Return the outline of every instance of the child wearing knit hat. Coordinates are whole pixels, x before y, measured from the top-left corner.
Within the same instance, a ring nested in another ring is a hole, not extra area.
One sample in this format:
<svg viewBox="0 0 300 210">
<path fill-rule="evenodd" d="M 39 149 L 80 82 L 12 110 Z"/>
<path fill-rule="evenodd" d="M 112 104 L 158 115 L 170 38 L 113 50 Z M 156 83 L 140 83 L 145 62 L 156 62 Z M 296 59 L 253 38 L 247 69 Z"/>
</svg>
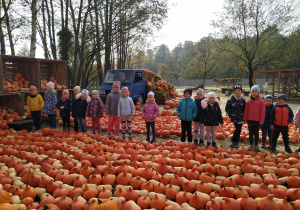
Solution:
<svg viewBox="0 0 300 210">
<path fill-rule="evenodd" d="M 187 132 L 188 140 L 188 144 L 191 144 L 192 142 L 192 122 L 195 117 L 196 117 L 197 113 L 197 107 L 194 101 L 191 97 L 192 93 L 192 91 L 191 89 L 187 89 L 185 90 L 184 91 L 184 97 L 179 103 L 177 107 L 177 114 L 181 121 L 181 142 L 185 142 L 186 134 Z"/>
<path fill-rule="evenodd" d="M 286 102 L 287 98 L 284 94 L 278 94 L 277 99 L 277 103 L 273 109 L 271 113 L 271 118 L 270 122 L 271 126 L 270 126 L 273 131 L 273 137 L 272 148 L 271 150 L 274 154 L 276 150 L 277 141 L 278 137 L 281 132 L 283 139 L 286 153 L 292 153 L 292 151 L 289 145 L 289 138 L 288 134 L 289 130 L 288 126 L 292 121 L 294 116 L 293 113 L 292 109 L 290 108 Z"/>
<path fill-rule="evenodd" d="M 244 122 L 247 122 L 248 126 L 249 134 L 250 145 L 248 149 L 250 151 L 253 147 L 255 152 L 259 152 L 258 143 L 259 137 L 259 133 L 260 125 L 264 124 L 265 116 L 266 106 L 264 102 L 260 96 L 259 95 L 260 91 L 260 87 L 257 85 L 253 85 L 251 88 L 251 96 L 248 100 L 246 104 L 245 110 L 243 118 Z M 255 138 L 255 142 L 253 141 L 253 137 Z"/>
<path fill-rule="evenodd" d="M 154 99 L 154 94 L 151 90 L 147 95 L 147 99 L 146 102 L 143 107 L 142 112 L 142 116 L 145 120 L 146 121 L 147 137 L 146 141 L 150 142 L 150 128 L 151 126 L 153 136 L 151 142 L 152 143 L 156 142 L 155 141 L 156 135 L 155 124 L 155 120 L 159 113 L 159 109 Z"/>
<path fill-rule="evenodd" d="M 87 107 L 87 111 L 86 112 L 88 117 L 91 117 L 92 121 L 92 125 L 93 133 L 94 135 L 96 132 L 96 126 L 99 134 L 101 133 L 101 129 L 100 120 L 103 116 L 103 103 L 100 97 L 99 98 L 99 93 L 97 90 L 93 90 L 92 93 L 92 98 L 90 102 Z"/>
<path fill-rule="evenodd" d="M 210 140 L 212 140 L 212 146 L 216 148 L 218 148 L 218 147 L 215 141 L 216 137 L 216 130 L 219 125 L 223 126 L 223 119 L 221 110 L 219 106 L 219 102 L 220 103 L 216 97 L 216 96 L 215 92 L 210 92 L 207 94 L 207 98 L 201 101 L 201 105 L 203 109 L 200 120 L 201 125 L 206 126 L 206 131 L 207 147 L 211 144 Z"/>
<path fill-rule="evenodd" d="M 76 99 L 72 105 L 72 115 L 74 115 L 81 130 L 81 132 L 85 132 L 87 131 L 87 127 L 85 119 L 86 117 L 86 112 L 88 103 L 92 100 L 91 99 L 89 95 L 89 91 L 85 89 L 83 89 L 82 92 L 76 95 Z"/>
<path fill-rule="evenodd" d="M 261 148 L 264 148 L 265 146 L 266 138 L 268 134 L 269 141 L 268 142 L 268 149 L 272 149 L 272 141 L 273 133 L 270 127 L 270 123 L 271 113 L 274 107 L 273 102 L 273 96 L 271 95 L 265 95 L 264 100 L 264 101 L 266 105 L 265 119 L 264 124 L 261 125 L 262 136 L 261 143 Z"/>
<path fill-rule="evenodd" d="M 51 81 L 46 84 L 46 91 L 44 95 L 44 99 L 45 103 L 44 105 L 43 112 L 44 113 L 48 115 L 48 121 L 51 128 L 52 129 L 56 129 L 57 127 L 56 113 L 57 95 L 54 89 L 55 84 Z"/>
<path fill-rule="evenodd" d="M 205 99 L 204 94 L 204 90 L 201 88 L 200 87 L 197 91 L 197 96 L 195 99 L 195 103 L 197 107 L 197 114 L 193 121 L 194 121 L 194 142 L 197 146 L 198 144 L 198 135 L 200 132 L 199 139 L 199 144 L 202 145 L 204 144 L 204 140 L 203 142 L 205 129 L 204 125 L 201 125 L 200 122 L 202 110 L 203 110 L 201 105 L 201 101 Z"/>
<path fill-rule="evenodd" d="M 76 99 L 76 95 L 80 93 L 81 89 L 80 86 L 75 86 L 73 89 L 74 96 L 72 100 L 72 103 L 73 105 Z M 75 116 L 74 115 L 72 111 L 72 116 L 74 120 L 74 129 L 77 133 L 78 131 L 78 123 Z"/>
<path fill-rule="evenodd" d="M 119 136 L 120 124 L 120 120 L 118 117 L 118 104 L 119 100 L 121 97 L 120 87 L 121 83 L 118 81 L 114 81 L 113 84 L 113 88 L 112 92 L 108 94 L 106 101 L 106 105 L 105 112 L 107 116 L 108 114 L 108 121 L 107 134 L 104 136 L 106 137 L 110 136 L 112 133 L 114 127 L 114 134 L 117 139 Z"/>
<path fill-rule="evenodd" d="M 43 109 L 44 105 L 44 101 L 40 94 L 38 93 L 37 92 L 37 88 L 34 86 L 30 86 L 30 93 L 28 97 L 27 98 L 27 112 L 31 114 L 32 119 L 33 119 L 36 130 L 40 130 L 41 128 L 41 110 Z"/>
<path fill-rule="evenodd" d="M 243 117 L 246 104 L 246 100 L 242 97 L 242 86 L 240 85 L 234 85 L 233 88 L 234 91 L 233 94 L 227 102 L 225 108 L 225 110 L 228 115 L 230 119 L 234 124 L 235 128 L 230 146 L 230 147 L 239 148 L 239 143 L 240 135 L 243 123 Z"/>
<path fill-rule="evenodd" d="M 131 123 L 134 119 L 135 113 L 135 107 L 132 99 L 129 95 L 128 87 L 123 87 L 121 90 L 122 96 L 119 100 L 118 105 L 118 116 L 121 121 L 122 127 L 122 138 L 125 139 L 126 127 L 126 123 L 127 123 L 129 138 L 129 140 L 132 140 L 132 127 Z"/>
<path fill-rule="evenodd" d="M 57 102 L 56 107 L 59 111 L 59 114 L 62 119 L 63 125 L 63 132 L 70 131 L 70 112 L 72 105 L 72 103 L 70 99 L 69 98 L 69 92 L 68 90 L 64 90 L 62 94 L 62 98 Z"/>
</svg>

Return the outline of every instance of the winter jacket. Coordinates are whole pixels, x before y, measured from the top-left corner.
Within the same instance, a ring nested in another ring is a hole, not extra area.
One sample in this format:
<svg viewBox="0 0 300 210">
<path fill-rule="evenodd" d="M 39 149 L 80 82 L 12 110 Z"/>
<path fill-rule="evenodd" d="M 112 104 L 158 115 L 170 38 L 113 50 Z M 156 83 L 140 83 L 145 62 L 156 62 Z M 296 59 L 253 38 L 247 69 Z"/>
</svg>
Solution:
<svg viewBox="0 0 300 210">
<path fill-rule="evenodd" d="M 183 98 L 179 103 L 177 107 L 177 112 L 178 118 L 179 116 L 181 120 L 189 121 L 193 121 L 197 114 L 197 108 L 195 103 L 193 99 L 191 98 L 187 99 Z"/>
<path fill-rule="evenodd" d="M 101 117 L 99 118 L 103 117 L 103 104 L 102 100 L 98 97 L 97 99 L 91 99 L 91 100 L 88 104 L 86 114 L 89 117 Z"/>
<path fill-rule="evenodd" d="M 118 104 L 119 100 L 121 97 L 121 92 L 112 92 L 110 93 L 109 93 L 107 97 L 106 104 L 105 113 L 108 115 L 113 115 L 117 116 L 118 114 Z"/>
<path fill-rule="evenodd" d="M 241 122 L 243 121 L 243 117 L 246 104 L 246 100 L 242 97 L 239 99 L 233 95 L 232 95 L 230 99 L 227 102 L 225 108 L 225 110 L 229 117 L 232 122 Z"/>
<path fill-rule="evenodd" d="M 276 104 L 272 110 L 271 114 L 271 118 L 270 121 L 271 125 L 275 125 L 273 124 L 280 126 L 288 126 L 288 124 L 292 122 L 294 115 L 292 109 L 287 105 L 289 104 L 280 105 Z"/>
<path fill-rule="evenodd" d="M 265 116 L 266 106 L 264 102 L 261 97 L 260 98 L 259 96 L 254 99 L 252 97 L 247 101 L 244 113 L 243 120 L 246 121 L 259 121 L 260 123 L 264 123 Z"/>
<path fill-rule="evenodd" d="M 271 113 L 274 107 L 275 107 L 272 103 L 271 106 L 266 106 L 265 119 L 264 123 L 265 124 L 261 125 L 261 129 L 270 129 Z"/>
<path fill-rule="evenodd" d="M 118 117 L 123 116 L 130 116 L 130 115 L 134 116 L 135 114 L 135 107 L 133 101 L 131 97 L 121 97 L 119 100 L 118 105 L 118 109 L 117 113 Z"/>
<path fill-rule="evenodd" d="M 70 112 L 72 105 L 72 103 L 70 99 L 68 99 L 64 101 L 61 98 L 56 105 L 56 108 L 59 109 L 60 113 L 61 114 L 59 114 L 61 118 L 70 118 Z M 60 109 L 61 106 L 65 107 L 63 108 L 65 109 Z"/>
<path fill-rule="evenodd" d="M 205 97 L 201 98 L 203 99 L 199 99 L 197 98 L 196 97 L 195 102 L 197 109 L 197 114 L 193 121 L 196 122 L 200 122 L 201 113 L 203 109 L 202 110 L 201 101 L 205 99 Z"/>
<path fill-rule="evenodd" d="M 142 116 L 145 120 L 147 122 L 154 122 L 156 118 L 159 114 L 159 108 L 155 101 L 154 100 L 151 102 L 146 102 L 143 107 L 142 112 Z"/>
<path fill-rule="evenodd" d="M 82 99 L 80 94 L 77 94 L 76 99 L 72 105 L 72 116 L 76 117 L 77 118 L 84 118 L 86 117 L 86 113 L 88 102 L 88 97 L 86 100 Z"/>
<path fill-rule="evenodd" d="M 57 96 L 56 92 L 54 92 L 50 93 L 50 91 L 46 91 L 44 95 L 44 97 L 45 105 L 44 103 L 43 113 L 48 114 L 56 114 L 56 112 L 52 110 L 56 109 L 57 100 Z"/>
<path fill-rule="evenodd" d="M 297 127 L 300 127 L 300 106 L 297 111 L 295 116 L 294 123 Z"/>
<path fill-rule="evenodd" d="M 207 100 L 203 100 L 201 101 L 202 111 L 200 121 L 200 123 L 204 123 L 205 126 L 219 126 L 219 124 L 223 124 L 223 119 L 220 107 L 217 101 L 213 105 L 209 104 L 208 104 Z"/>
<path fill-rule="evenodd" d="M 35 111 L 39 111 L 43 109 L 44 105 L 44 101 L 40 94 L 36 94 L 38 95 L 29 95 L 27 98 L 27 112 Z"/>
</svg>

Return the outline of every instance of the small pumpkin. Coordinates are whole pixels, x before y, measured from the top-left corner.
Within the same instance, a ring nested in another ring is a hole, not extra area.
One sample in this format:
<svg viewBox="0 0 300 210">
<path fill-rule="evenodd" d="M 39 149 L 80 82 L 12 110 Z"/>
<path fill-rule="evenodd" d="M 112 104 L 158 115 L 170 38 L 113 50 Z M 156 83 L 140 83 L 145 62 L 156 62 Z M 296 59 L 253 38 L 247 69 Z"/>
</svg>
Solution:
<svg viewBox="0 0 300 210">
<path fill-rule="evenodd" d="M 118 210 L 118 206 L 117 205 L 114 201 L 107 199 L 96 199 L 98 200 L 93 200 L 93 202 L 89 208 L 89 210 Z"/>
<path fill-rule="evenodd" d="M 0 204 L 5 203 L 11 203 L 11 197 L 7 191 L 1 189 L 0 192 Z"/>
</svg>

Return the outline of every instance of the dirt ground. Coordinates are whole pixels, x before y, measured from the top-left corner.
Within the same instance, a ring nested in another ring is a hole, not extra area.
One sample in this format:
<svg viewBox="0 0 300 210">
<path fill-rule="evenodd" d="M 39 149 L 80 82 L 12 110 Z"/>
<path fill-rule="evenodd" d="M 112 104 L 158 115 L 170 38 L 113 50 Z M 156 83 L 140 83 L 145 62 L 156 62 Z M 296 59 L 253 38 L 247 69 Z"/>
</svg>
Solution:
<svg viewBox="0 0 300 210">
<path fill-rule="evenodd" d="M 226 117 L 225 107 L 226 103 L 229 98 L 220 92 L 217 92 L 217 95 L 220 96 L 222 115 Z M 170 135 L 168 138 L 156 137 L 156 141 L 159 142 L 165 142 L 169 140 L 173 140 L 176 143 L 180 143 L 180 137 L 175 135 Z M 295 115 L 297 110 L 300 105 L 300 101 L 288 101 L 288 103 Z M 226 138 L 223 140 L 216 140 L 219 146 L 223 145 L 226 149 L 229 149 L 230 139 Z M 133 133 L 133 139 L 138 140 L 145 140 L 146 138 L 146 134 L 141 134 Z M 281 152 L 284 151 L 284 147 L 282 143 L 277 145 L 277 152 Z M 249 146 L 249 142 L 240 142 L 240 146 L 248 147 Z M 291 148 L 293 151 L 297 148 L 298 144 L 290 144 Z M 177 89 L 177 93 L 181 94 L 183 93 L 183 89 Z M 269 152 L 269 150 L 265 149 L 259 149 L 264 152 Z M 192 97 L 196 95 L 196 91 L 194 89 L 192 96 Z M 160 110 L 163 110 L 163 105 L 159 105 Z M 62 130 L 62 126 L 58 126 L 58 130 Z M 102 135 L 106 135 L 106 131 L 102 131 Z M 245 96 L 243 97 L 247 100 L 250 96 Z M 205 91 L 205 96 L 208 92 L 209 91 Z M 176 111 L 175 107 L 172 111 Z M 274 101 L 274 105 L 276 104 Z M 264 96 L 263 94 L 262 97 Z"/>
</svg>

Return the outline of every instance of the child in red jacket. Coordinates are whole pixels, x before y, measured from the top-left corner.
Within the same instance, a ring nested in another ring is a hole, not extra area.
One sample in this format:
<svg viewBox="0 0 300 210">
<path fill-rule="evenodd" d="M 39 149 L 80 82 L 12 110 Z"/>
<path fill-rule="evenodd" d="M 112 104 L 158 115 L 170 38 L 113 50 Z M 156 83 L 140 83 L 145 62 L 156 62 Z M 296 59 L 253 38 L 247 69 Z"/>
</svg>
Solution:
<svg viewBox="0 0 300 210">
<path fill-rule="evenodd" d="M 285 151 L 288 153 L 292 153 L 292 151 L 290 147 L 289 146 L 288 125 L 292 122 L 294 116 L 293 113 L 292 109 L 286 103 L 286 96 L 283 94 L 278 94 L 277 99 L 278 102 L 272 110 L 270 124 L 271 122 L 271 128 L 273 131 L 273 142 L 271 151 L 274 153 L 276 150 L 277 139 L 278 139 L 280 133 L 282 133 L 282 135 L 285 147 Z"/>
<path fill-rule="evenodd" d="M 249 100 L 247 101 L 244 113 L 243 119 L 246 124 L 246 121 L 248 125 L 249 135 L 250 145 L 248 149 L 249 150 L 254 147 L 255 152 L 258 152 L 259 150 L 258 146 L 259 134 L 260 125 L 264 124 L 265 116 L 266 106 L 264 102 L 260 96 L 259 95 L 260 91 L 260 87 L 257 85 L 255 85 L 251 87 L 251 96 Z M 255 138 L 255 142 L 253 146 L 253 143 L 253 135 Z"/>
</svg>

